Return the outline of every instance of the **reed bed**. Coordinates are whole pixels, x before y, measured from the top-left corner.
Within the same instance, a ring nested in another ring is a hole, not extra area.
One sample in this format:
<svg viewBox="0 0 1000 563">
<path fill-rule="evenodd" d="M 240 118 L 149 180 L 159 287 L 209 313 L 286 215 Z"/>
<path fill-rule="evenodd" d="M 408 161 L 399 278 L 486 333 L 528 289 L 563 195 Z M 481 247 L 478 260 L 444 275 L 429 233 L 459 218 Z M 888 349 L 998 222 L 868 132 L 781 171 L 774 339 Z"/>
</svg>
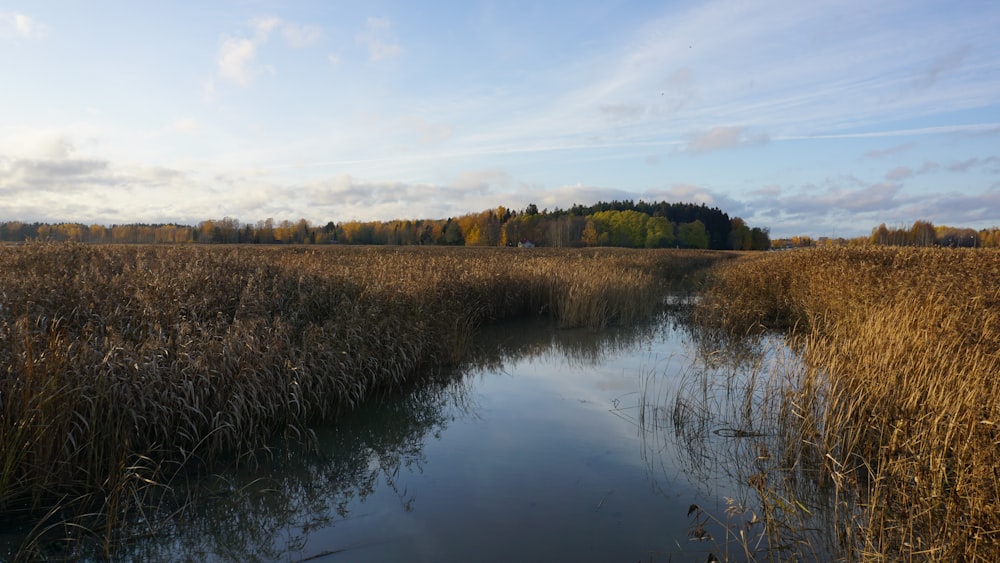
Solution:
<svg viewBox="0 0 1000 563">
<path fill-rule="evenodd" d="M 764 497 L 782 492 L 763 483 L 786 483 L 804 470 L 816 471 L 817 486 L 832 485 L 833 515 L 828 532 L 838 540 L 838 556 L 850 560 L 997 561 L 1000 555 L 1000 345 L 1000 251 L 973 249 L 862 248 L 805 250 L 754 256 L 720 266 L 696 313 L 702 323 L 736 335 L 768 328 L 789 329 L 805 368 L 777 381 L 768 391 L 783 437 L 784 464 L 752 483 Z"/>
<path fill-rule="evenodd" d="M 349 410 L 369 396 L 461 359 L 475 327 L 506 318 L 544 313 L 565 326 L 601 327 L 614 323 L 629 323 L 657 309 L 664 288 L 727 254 L 674 251 L 397 248 L 303 248 L 89 246 L 76 244 L 32 244 L 0 247 L 0 512 L 22 520 L 51 508 L 95 515 L 89 526 L 110 539 L 119 516 L 140 508 L 151 487 L 166 482 L 168 470 L 256 453 L 277 434 L 308 441 L 310 423 Z"/>
</svg>

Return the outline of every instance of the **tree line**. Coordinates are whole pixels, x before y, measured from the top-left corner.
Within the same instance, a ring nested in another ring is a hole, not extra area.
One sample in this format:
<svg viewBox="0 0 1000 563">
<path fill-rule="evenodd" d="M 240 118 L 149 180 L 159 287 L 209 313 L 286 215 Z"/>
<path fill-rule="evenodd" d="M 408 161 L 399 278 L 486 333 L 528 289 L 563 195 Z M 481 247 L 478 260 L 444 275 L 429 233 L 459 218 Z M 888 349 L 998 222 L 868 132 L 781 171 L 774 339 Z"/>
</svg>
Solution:
<svg viewBox="0 0 1000 563">
<path fill-rule="evenodd" d="M 883 223 L 871 230 L 871 235 L 852 238 L 833 238 L 823 237 L 816 239 L 806 236 L 795 236 L 788 238 L 780 238 L 772 240 L 772 246 L 779 249 L 824 246 L 934 246 L 947 247 L 996 248 L 1000 247 L 1000 227 L 993 227 L 979 230 L 948 226 L 937 226 L 928 221 L 919 220 L 908 226 L 889 227 Z"/>
<path fill-rule="evenodd" d="M 995 227 L 978 231 L 970 228 L 958 228 L 946 226 L 935 226 L 931 222 L 918 220 L 910 227 L 889 228 L 883 223 L 873 229 L 869 239 L 869 244 L 892 246 L 935 246 L 958 247 L 1000 247 L 1000 229 Z"/>
<path fill-rule="evenodd" d="M 206 220 L 194 226 L 167 224 L 88 225 L 77 223 L 46 223 L 0 222 L 0 240 L 13 243 L 36 239 L 94 243 L 124 243 L 167 244 L 190 243 L 226 244 L 314 244 L 321 243 L 399 245 L 534 246 L 565 247 L 612 246 L 636 248 L 683 248 L 764 250 L 771 247 L 767 228 L 751 227 L 739 217 L 732 218 L 717 208 L 687 203 L 612 201 L 587 206 L 575 205 L 569 209 L 540 210 L 532 203 L 519 212 L 502 207 L 445 219 L 329 222 L 321 226 L 302 219 L 296 222 L 268 219 L 247 224 L 229 217 L 218 220 Z"/>
</svg>

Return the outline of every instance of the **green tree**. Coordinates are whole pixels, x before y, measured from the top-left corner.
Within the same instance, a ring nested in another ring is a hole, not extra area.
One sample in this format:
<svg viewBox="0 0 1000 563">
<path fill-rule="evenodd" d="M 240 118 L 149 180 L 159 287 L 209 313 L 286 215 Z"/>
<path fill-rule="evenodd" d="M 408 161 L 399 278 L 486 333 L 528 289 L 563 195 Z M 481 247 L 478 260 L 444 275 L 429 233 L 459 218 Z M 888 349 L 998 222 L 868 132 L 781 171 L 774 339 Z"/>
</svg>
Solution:
<svg viewBox="0 0 1000 563">
<path fill-rule="evenodd" d="M 593 213 L 592 220 L 599 225 L 606 225 L 610 245 L 614 246 L 638 248 L 646 245 L 646 222 L 650 217 L 644 213 L 631 210 L 620 211 L 609 210 Z"/>
<path fill-rule="evenodd" d="M 629 210 L 619 212 L 612 223 L 612 227 L 617 233 L 622 246 L 634 248 L 640 248 L 645 246 L 647 237 L 646 226 L 649 216 L 641 212 Z"/>
<path fill-rule="evenodd" d="M 769 250 L 771 247 L 771 243 L 769 235 L 769 229 L 765 228 L 754 227 L 750 232 L 751 234 L 751 241 L 750 250 Z"/>
<path fill-rule="evenodd" d="M 461 231 L 461 229 L 457 221 L 449 219 L 442 232 L 442 243 L 448 245 L 463 245 L 465 241 Z"/>
<path fill-rule="evenodd" d="M 750 250 L 753 245 L 753 240 L 751 230 L 743 219 L 736 217 L 731 220 L 731 229 L 729 237 L 729 248 L 736 250 Z"/>
<path fill-rule="evenodd" d="M 648 248 L 663 248 L 672 246 L 675 239 L 673 225 L 666 217 L 656 216 L 658 217 L 650 217 L 646 222 L 646 241 L 645 246 Z"/>
<path fill-rule="evenodd" d="M 677 238 L 680 245 L 686 248 L 690 248 L 707 249 L 709 245 L 709 237 L 704 225 L 700 220 L 696 220 L 688 223 L 683 223 L 678 226 L 678 233 Z"/>
</svg>

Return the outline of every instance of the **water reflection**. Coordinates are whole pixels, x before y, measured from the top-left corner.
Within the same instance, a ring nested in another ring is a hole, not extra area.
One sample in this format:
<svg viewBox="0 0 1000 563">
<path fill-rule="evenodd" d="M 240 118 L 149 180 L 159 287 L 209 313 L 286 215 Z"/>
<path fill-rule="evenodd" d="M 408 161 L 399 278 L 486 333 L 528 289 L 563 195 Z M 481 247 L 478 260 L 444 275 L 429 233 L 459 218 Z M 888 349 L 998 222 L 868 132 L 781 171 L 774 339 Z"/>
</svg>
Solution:
<svg viewBox="0 0 1000 563">
<path fill-rule="evenodd" d="M 600 366 L 609 358 L 646 347 L 673 327 L 671 319 L 665 316 L 638 325 L 598 331 L 556 329 L 542 320 L 529 320 L 483 329 L 464 364 L 457 369 L 428 374 L 422 381 L 383 398 L 373 400 L 332 424 L 316 428 L 315 448 L 290 447 L 281 441 L 254 463 L 213 468 L 213 474 L 186 473 L 173 479 L 155 504 L 134 517 L 115 537 L 124 539 L 115 556 L 123 560 L 299 560 L 349 552 L 352 559 L 378 539 L 378 534 L 358 534 L 359 540 L 344 540 L 343 533 L 330 542 L 326 532 L 333 528 L 378 528 L 380 516 L 364 502 L 375 494 L 392 494 L 400 511 L 410 512 L 419 501 L 417 492 L 410 484 L 413 475 L 421 475 L 427 465 L 427 444 L 438 439 L 457 421 L 467 424 L 479 418 L 479 394 L 473 390 L 477 381 L 508 369 L 515 364 L 545 357 L 558 357 L 568 369 Z M 48 523 L 50 532 L 34 544 L 31 556 L 47 558 L 99 559 L 102 538 L 76 538 L 68 552 L 63 542 L 72 522 Z M 588 504 L 606 511 L 614 504 L 611 490 L 597 489 Z M 8 544 L 8 554 L 23 540 L 23 529 Z M 554 553 L 565 553 L 565 548 L 557 545 Z"/>
<path fill-rule="evenodd" d="M 705 561 L 710 554 L 723 560 L 747 560 L 762 557 L 821 559 L 830 543 L 818 533 L 831 510 L 830 486 L 818 481 L 816 453 L 797 432 L 795 403 L 775 392 L 801 368 L 780 338 L 766 335 L 734 340 L 691 328 L 682 301 L 648 323 L 599 331 L 559 330 L 535 318 L 482 329 L 462 366 L 428 375 L 417 384 L 372 401 L 330 425 L 315 428 L 315 448 L 289 447 L 280 441 L 256 464 L 213 468 L 214 473 L 177 476 L 159 503 L 129 521 L 117 557 L 123 560 L 305 561 L 326 557 L 347 560 L 580 560 Z M 97 558 L 99 540 L 83 539 L 68 554 L 59 543 L 41 542 L 37 555 L 46 558 Z M 798 542 L 813 550 L 787 547 Z"/>
<path fill-rule="evenodd" d="M 816 406 L 799 402 L 798 384 L 806 368 L 781 337 L 769 333 L 737 338 L 691 327 L 690 332 L 698 354 L 670 393 L 648 396 L 650 415 L 643 421 L 644 457 L 653 469 L 658 461 L 654 452 L 670 451 L 692 483 L 697 484 L 706 495 L 724 495 L 724 505 L 708 508 L 694 504 L 689 507 L 691 537 L 715 543 L 724 558 L 825 561 L 837 552 L 837 539 L 830 536 L 836 511 L 848 507 L 839 501 L 834 484 L 822 481 L 824 461 L 801 422 Z"/>
<path fill-rule="evenodd" d="M 123 560 L 220 560 L 243 561 L 297 559 L 315 532 L 362 516 L 351 512 L 350 505 L 365 499 L 384 483 L 397 495 L 402 507 L 414 503 L 414 497 L 394 481 L 402 471 L 422 471 L 424 441 L 446 429 L 450 421 L 473 408 L 468 401 L 467 386 L 459 373 L 431 374 L 426 381 L 386 400 L 374 401 L 332 425 L 315 429 L 317 448 L 287 447 L 281 442 L 262 460 L 250 467 L 220 468 L 216 473 L 170 485 L 178 495 L 172 503 L 182 505 L 178 512 L 163 513 L 152 522 L 134 522 L 135 528 L 152 528 L 143 540 L 124 543 L 117 555 Z M 334 553 L 357 546 L 345 545 L 310 556 Z"/>
<path fill-rule="evenodd" d="M 654 341 L 658 336 L 679 326 L 677 318 L 665 311 L 651 319 L 629 326 L 611 327 L 597 331 L 586 329 L 555 329 L 554 325 L 543 319 L 527 319 L 486 327 L 481 330 L 472 348 L 472 352 L 464 367 L 466 371 L 490 372 L 503 370 L 504 366 L 524 360 L 547 355 L 559 356 L 569 365 L 578 367 L 599 365 L 611 357 Z"/>
</svg>

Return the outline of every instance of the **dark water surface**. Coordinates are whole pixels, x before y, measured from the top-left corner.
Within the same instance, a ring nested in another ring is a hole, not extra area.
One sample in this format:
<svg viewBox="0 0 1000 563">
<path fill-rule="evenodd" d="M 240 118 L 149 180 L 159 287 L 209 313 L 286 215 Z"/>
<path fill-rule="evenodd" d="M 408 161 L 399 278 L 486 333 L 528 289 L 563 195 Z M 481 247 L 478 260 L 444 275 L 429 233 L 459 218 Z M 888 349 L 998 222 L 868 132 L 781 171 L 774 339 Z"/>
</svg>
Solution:
<svg viewBox="0 0 1000 563">
<path fill-rule="evenodd" d="M 479 332 L 470 362 L 457 373 L 436 375 L 410 389 L 373 401 L 333 425 L 316 429 L 320 453 L 285 453 L 276 448 L 275 459 L 255 467 L 227 470 L 191 485 L 189 508 L 156 527 L 156 535 L 126 545 L 122 558 L 147 560 L 414 561 L 705 561 L 709 553 L 725 549 L 724 531 L 703 534 L 695 531 L 697 515 L 688 515 L 692 503 L 720 516 L 726 512 L 725 498 L 743 494 L 728 475 L 684 443 L 683 432 L 670 428 L 670 403 L 682 381 L 690 384 L 692 371 L 707 369 L 693 337 L 667 315 L 643 326 L 601 331 L 559 330 L 540 320 L 516 321 Z"/>
</svg>

